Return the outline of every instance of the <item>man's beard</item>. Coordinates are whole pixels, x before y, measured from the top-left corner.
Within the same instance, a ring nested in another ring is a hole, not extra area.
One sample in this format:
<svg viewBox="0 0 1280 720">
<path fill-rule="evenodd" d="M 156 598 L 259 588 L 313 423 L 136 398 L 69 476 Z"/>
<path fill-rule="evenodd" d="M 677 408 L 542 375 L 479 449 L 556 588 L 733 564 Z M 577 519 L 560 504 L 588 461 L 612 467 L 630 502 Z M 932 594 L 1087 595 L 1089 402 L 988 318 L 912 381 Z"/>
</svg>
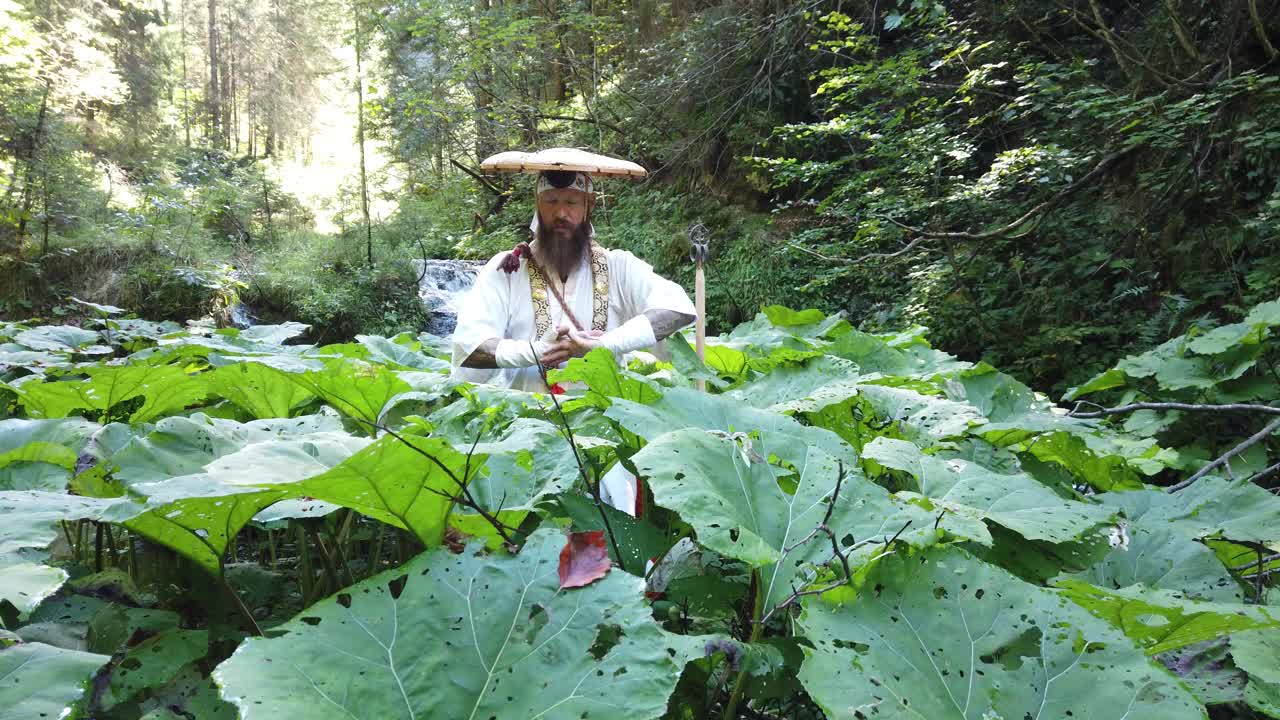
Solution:
<svg viewBox="0 0 1280 720">
<path fill-rule="evenodd" d="M 591 238 L 589 221 L 584 221 L 576 226 L 567 237 L 559 234 L 552 228 L 540 223 L 537 231 L 539 244 L 545 262 L 549 264 L 559 277 L 565 278 L 577 267 L 588 251 Z"/>
</svg>

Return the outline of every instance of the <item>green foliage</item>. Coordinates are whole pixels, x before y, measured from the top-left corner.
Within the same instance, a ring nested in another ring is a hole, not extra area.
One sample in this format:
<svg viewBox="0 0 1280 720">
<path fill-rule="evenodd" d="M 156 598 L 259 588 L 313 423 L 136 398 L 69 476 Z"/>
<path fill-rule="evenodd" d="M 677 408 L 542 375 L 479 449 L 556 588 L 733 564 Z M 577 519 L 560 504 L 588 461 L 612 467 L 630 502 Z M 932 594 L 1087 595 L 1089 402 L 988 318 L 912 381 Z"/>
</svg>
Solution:
<svg viewBox="0 0 1280 720">
<path fill-rule="evenodd" d="M 422 554 L 407 565 L 368 580 L 318 604 L 283 627 L 289 634 L 278 639 L 251 639 L 214 672 L 224 694 L 243 709 L 314 713 L 319 717 L 412 717 L 427 709 L 454 717 L 484 716 L 573 717 L 605 705 L 626 705 L 628 717 L 660 718 L 685 661 L 701 653 L 705 638 L 667 633 L 655 623 L 643 598 L 643 581 L 616 571 L 590 586 L 568 592 L 560 589 L 556 574 L 557 557 L 565 541 L 557 531 L 542 531 L 532 536 L 518 557 L 490 556 L 474 545 L 457 556 L 439 549 Z M 336 658 L 330 650 L 336 646 L 344 649 Z"/>
<path fill-rule="evenodd" d="M 570 363 L 555 376 L 577 387 L 559 398 L 566 421 L 549 396 L 462 383 L 447 378 L 436 337 L 361 335 L 357 343 L 308 346 L 299 323 L 217 331 L 113 319 L 103 330 L 0 324 L 0 340 L 19 363 L 5 378 L 13 395 L 0 444 L 0 621 L 13 636 L 0 654 L 97 651 L 93 663 L 50 679 L 38 702 L 110 720 L 176 707 L 218 718 L 251 708 L 408 718 L 438 707 L 497 716 L 574 717 L 604 701 L 646 718 L 722 713 L 728 702 L 770 715 L 784 708 L 848 718 L 872 706 L 954 718 L 1038 713 L 1199 718 L 1205 705 L 1269 713 L 1277 680 L 1267 657 L 1280 616 L 1264 603 L 1275 587 L 1263 554 L 1280 545 L 1280 499 L 1257 483 L 1210 475 L 1173 494 L 1156 483 L 1183 469 L 1148 423 L 1078 420 L 990 365 L 966 363 L 930 347 L 922 328 L 878 336 L 854 330 L 841 316 L 774 306 L 727 334 L 707 339 L 722 354 L 708 369 L 690 354 L 675 365 L 621 369 L 603 351 Z M 1187 338 L 1207 357 L 1228 356 L 1255 372 L 1272 348 L 1267 304 L 1240 327 Z M 560 588 L 556 565 L 567 529 L 599 532 L 617 567 L 586 587 Z M 618 466 L 644 478 L 643 519 L 596 505 L 589 487 Z M 1232 384 L 1233 363 L 1216 361 L 1203 370 L 1216 386 Z M 1110 375 L 1117 383 L 1156 383 L 1156 369 Z M 722 386 L 709 394 L 692 390 L 692 377 L 710 373 Z M 95 694 L 81 696 L 82 683 L 100 666 Z"/>
</svg>

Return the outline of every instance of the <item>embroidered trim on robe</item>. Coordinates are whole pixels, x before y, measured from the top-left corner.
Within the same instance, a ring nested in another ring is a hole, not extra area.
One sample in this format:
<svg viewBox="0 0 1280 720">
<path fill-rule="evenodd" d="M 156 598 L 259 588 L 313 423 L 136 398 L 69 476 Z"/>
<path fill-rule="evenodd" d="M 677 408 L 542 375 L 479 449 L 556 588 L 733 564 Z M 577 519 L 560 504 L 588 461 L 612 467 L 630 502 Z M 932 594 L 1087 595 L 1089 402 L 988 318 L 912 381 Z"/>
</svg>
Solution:
<svg viewBox="0 0 1280 720">
<path fill-rule="evenodd" d="M 590 265 L 592 276 L 592 329 L 603 332 L 607 329 L 609 294 L 609 268 L 607 251 L 593 241 L 590 247 Z M 536 331 L 536 337 L 546 337 L 551 327 L 550 308 L 551 292 L 542 273 L 538 271 L 532 262 L 526 262 L 526 268 L 529 276 Z"/>
</svg>

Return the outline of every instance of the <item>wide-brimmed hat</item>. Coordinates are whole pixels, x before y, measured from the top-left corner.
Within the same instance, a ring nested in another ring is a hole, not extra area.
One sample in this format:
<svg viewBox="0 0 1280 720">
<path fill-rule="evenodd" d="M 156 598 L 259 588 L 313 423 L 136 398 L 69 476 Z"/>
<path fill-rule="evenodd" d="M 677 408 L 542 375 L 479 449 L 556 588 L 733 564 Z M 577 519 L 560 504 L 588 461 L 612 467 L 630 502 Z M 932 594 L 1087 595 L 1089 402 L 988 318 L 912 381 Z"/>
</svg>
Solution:
<svg viewBox="0 0 1280 720">
<path fill-rule="evenodd" d="M 587 173 L 595 176 L 644 178 L 648 173 L 643 167 L 635 163 L 574 148 L 557 147 L 534 152 L 508 151 L 496 154 L 484 160 L 480 166 L 482 173 L 538 173 L 544 171 L 571 171 Z"/>
</svg>

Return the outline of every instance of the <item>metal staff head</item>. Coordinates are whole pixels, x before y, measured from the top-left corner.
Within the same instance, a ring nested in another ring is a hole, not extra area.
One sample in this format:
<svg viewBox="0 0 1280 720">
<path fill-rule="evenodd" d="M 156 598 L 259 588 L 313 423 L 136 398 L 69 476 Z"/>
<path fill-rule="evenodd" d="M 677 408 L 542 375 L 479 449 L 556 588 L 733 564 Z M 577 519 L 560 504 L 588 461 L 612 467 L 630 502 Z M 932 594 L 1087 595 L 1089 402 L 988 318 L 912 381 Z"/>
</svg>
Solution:
<svg viewBox="0 0 1280 720">
<path fill-rule="evenodd" d="M 688 228 L 687 233 L 691 245 L 690 256 L 691 261 L 697 264 L 702 264 L 706 262 L 709 256 L 709 251 L 710 231 L 706 226 L 699 222 L 695 222 Z"/>
</svg>

